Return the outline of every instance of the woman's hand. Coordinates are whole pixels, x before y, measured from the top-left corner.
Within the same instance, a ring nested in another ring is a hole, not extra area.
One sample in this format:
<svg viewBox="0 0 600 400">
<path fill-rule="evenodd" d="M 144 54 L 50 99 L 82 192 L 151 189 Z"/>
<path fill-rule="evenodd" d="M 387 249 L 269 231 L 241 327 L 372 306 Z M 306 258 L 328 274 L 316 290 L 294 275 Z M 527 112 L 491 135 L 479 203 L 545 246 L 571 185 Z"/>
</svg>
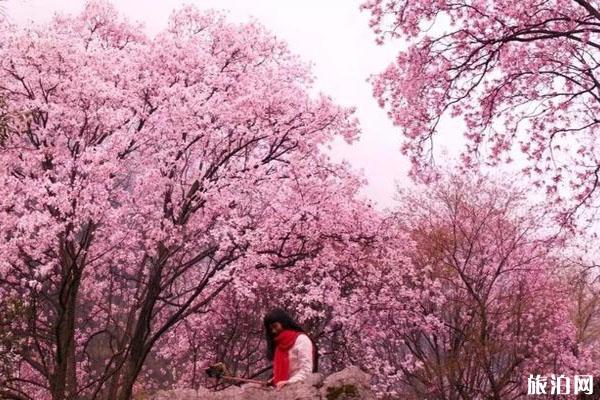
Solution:
<svg viewBox="0 0 600 400">
<path fill-rule="evenodd" d="M 288 383 L 287 379 L 286 381 L 280 381 L 275 384 L 275 386 L 276 390 L 280 390 Z"/>
</svg>

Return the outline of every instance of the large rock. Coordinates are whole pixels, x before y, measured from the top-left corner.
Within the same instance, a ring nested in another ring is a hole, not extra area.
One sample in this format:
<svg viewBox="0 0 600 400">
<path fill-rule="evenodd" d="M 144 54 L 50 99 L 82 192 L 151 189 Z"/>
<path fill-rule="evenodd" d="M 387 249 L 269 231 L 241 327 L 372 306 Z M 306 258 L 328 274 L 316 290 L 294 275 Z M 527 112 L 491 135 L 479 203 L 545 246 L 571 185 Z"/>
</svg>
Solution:
<svg viewBox="0 0 600 400">
<path fill-rule="evenodd" d="M 370 376 L 358 368 L 353 366 L 328 376 L 324 381 L 320 390 L 320 399 L 327 400 L 341 400 L 350 399 L 373 400 L 375 396 L 372 391 L 369 384 Z"/>
<path fill-rule="evenodd" d="M 249 385 L 238 387 L 234 386 L 218 392 L 212 392 L 203 388 L 197 391 L 188 389 L 167 391 L 159 391 L 150 400 L 374 400 L 375 397 L 369 386 L 369 376 L 356 367 L 350 367 L 324 378 L 321 374 L 312 374 L 306 381 L 285 386 L 281 391 L 277 391 L 272 388 L 266 388 Z"/>
</svg>

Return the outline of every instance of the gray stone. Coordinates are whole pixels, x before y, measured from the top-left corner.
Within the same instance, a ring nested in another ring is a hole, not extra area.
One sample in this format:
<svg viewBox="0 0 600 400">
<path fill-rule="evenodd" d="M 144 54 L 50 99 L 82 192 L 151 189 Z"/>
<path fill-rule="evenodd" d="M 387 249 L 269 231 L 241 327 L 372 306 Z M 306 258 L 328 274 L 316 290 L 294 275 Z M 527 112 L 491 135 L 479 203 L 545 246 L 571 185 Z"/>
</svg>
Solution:
<svg viewBox="0 0 600 400">
<path fill-rule="evenodd" d="M 150 400 L 374 400 L 375 396 L 369 387 L 369 375 L 355 367 L 350 367 L 324 378 L 322 374 L 313 374 L 304 381 L 288 385 L 278 392 L 272 388 L 261 387 L 257 385 L 232 386 L 224 390 L 213 392 L 203 388 L 196 390 L 185 389 L 157 392 Z"/>
<path fill-rule="evenodd" d="M 343 370 L 328 376 L 323 382 L 320 393 L 320 399 L 327 400 L 348 400 L 352 399 L 369 400 L 374 400 L 375 396 L 370 387 L 369 383 L 370 379 L 369 375 L 355 366 L 351 366 Z"/>
</svg>

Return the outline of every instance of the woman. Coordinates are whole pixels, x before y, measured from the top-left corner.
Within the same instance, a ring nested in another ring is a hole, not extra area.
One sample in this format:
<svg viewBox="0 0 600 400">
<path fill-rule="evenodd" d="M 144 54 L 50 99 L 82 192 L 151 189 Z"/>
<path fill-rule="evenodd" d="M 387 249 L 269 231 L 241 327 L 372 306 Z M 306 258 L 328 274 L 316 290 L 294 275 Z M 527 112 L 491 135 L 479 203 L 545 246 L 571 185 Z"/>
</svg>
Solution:
<svg viewBox="0 0 600 400">
<path fill-rule="evenodd" d="M 271 381 L 274 386 L 279 389 L 288 384 L 304 380 L 311 372 L 317 372 L 318 366 L 318 355 L 317 348 L 313 341 L 297 323 L 284 311 L 280 309 L 276 309 L 267 314 L 264 318 L 264 324 L 267 343 L 267 358 L 273 362 L 273 377 Z"/>
</svg>

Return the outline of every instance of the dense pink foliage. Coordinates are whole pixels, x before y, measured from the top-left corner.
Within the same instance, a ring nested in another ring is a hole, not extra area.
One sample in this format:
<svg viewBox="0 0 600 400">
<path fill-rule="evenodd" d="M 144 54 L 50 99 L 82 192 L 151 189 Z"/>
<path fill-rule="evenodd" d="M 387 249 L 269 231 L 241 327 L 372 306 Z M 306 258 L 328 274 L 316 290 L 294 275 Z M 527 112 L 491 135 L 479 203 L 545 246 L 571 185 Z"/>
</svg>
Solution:
<svg viewBox="0 0 600 400">
<path fill-rule="evenodd" d="M 441 183 L 405 193 L 392 216 L 378 221 L 372 239 L 363 242 L 357 251 L 339 248 L 347 261 L 339 263 L 335 286 L 314 287 L 322 296 L 306 296 L 313 283 L 299 275 L 289 274 L 284 279 L 299 284 L 291 293 L 282 289 L 286 283 L 276 279 L 259 284 L 244 294 L 227 295 L 216 309 L 215 328 L 198 321 L 178 327 L 169 341 L 180 345 L 163 346 L 166 359 L 177 359 L 189 368 L 177 370 L 182 386 L 191 387 L 204 383 L 198 371 L 210 361 L 225 360 L 243 375 L 259 372 L 262 367 L 260 317 L 276 297 L 299 315 L 318 341 L 322 354 L 321 369 L 325 372 L 339 369 L 348 364 L 359 365 L 372 373 L 374 386 L 383 398 L 422 399 L 456 398 L 475 399 L 521 398 L 526 394 L 528 374 L 562 373 L 571 377 L 576 374 L 598 374 L 598 299 L 597 284 L 588 278 L 578 281 L 572 274 L 575 270 L 566 257 L 568 246 L 563 237 L 549 234 L 543 223 L 544 213 L 527 205 L 524 194 L 475 176 L 465 178 L 449 177 Z M 189 355 L 205 354 L 209 359 L 192 362 Z"/>
<path fill-rule="evenodd" d="M 598 204 L 594 193 L 598 187 L 600 164 L 598 157 L 598 115 L 600 111 L 598 50 L 599 46 L 600 5 L 597 1 L 581 0 L 524 1 L 488 0 L 433 0 L 419 1 L 397 0 L 370 0 L 362 5 L 372 13 L 371 24 L 381 43 L 393 37 L 404 40 L 407 46 L 392 64 L 374 79 L 374 94 L 406 138 L 403 150 L 413 161 L 413 174 L 425 176 L 433 155 L 432 151 L 437 135 L 450 135 L 439 118 L 452 116 L 462 118 L 466 125 L 467 146 L 462 155 L 464 166 L 471 167 L 481 163 L 495 165 L 515 160 L 534 185 L 545 191 L 552 202 L 558 202 L 569 213 L 578 208 Z"/>
<path fill-rule="evenodd" d="M 331 243 L 351 241 L 365 221 L 360 214 L 370 207 L 352 200 L 361 182 L 342 165 L 334 165 L 318 148 L 336 136 L 351 141 L 357 136 L 357 127 L 350 110 L 339 108 L 324 96 L 312 97 L 307 94 L 311 79 L 307 69 L 282 44 L 257 24 L 232 25 L 219 14 L 184 8 L 173 15 L 167 30 L 150 39 L 138 27 L 120 19 L 111 5 L 103 2 L 89 2 L 79 17 L 57 17 L 49 25 L 3 29 L 0 50 L 0 94 L 6 102 L 5 115 L 10 116 L 0 155 L 0 219 L 0 267 L 2 299 L 18 299 L 27 310 L 27 341 L 20 353 L 22 362 L 4 388 L 36 399 L 91 398 L 126 399 L 147 360 L 152 360 L 156 343 L 180 321 L 202 314 L 225 287 L 261 283 L 277 270 L 304 268 L 307 280 L 323 268 L 310 262 L 324 253 L 330 269 L 337 260 L 327 256 Z"/>
<path fill-rule="evenodd" d="M 417 192 L 404 192 L 399 208 L 380 229 L 386 253 L 374 262 L 377 268 L 363 277 L 366 287 L 362 294 L 364 311 L 355 317 L 357 342 L 354 349 L 363 359 L 370 370 L 376 371 L 378 390 L 405 399 L 504 399 L 519 398 L 527 394 L 527 377 L 531 374 L 545 375 L 554 371 L 568 375 L 599 373 L 597 339 L 583 342 L 577 332 L 578 326 L 572 317 L 575 304 L 571 290 L 572 280 L 565 273 L 565 262 L 559 249 L 565 249 L 563 239 L 545 233 L 540 222 L 543 216 L 528 206 L 522 193 L 487 182 L 484 178 L 471 177 L 451 177 Z M 413 244 L 407 247 L 407 238 Z"/>
<path fill-rule="evenodd" d="M 394 211 L 377 211 L 356 195 L 364 181 L 345 164 L 333 163 L 320 149 L 336 137 L 353 142 L 360 132 L 352 110 L 339 107 L 324 95 L 313 95 L 310 72 L 282 43 L 256 23 L 238 25 L 227 22 L 222 14 L 185 7 L 172 15 L 167 29 L 152 37 L 119 16 L 109 3 L 91 0 L 78 17 L 58 16 L 48 24 L 23 27 L 2 25 L 0 39 L 0 397 L 21 400 L 125 400 L 167 387 L 197 387 L 208 383 L 202 368 L 219 360 L 243 377 L 267 372 L 261 316 L 277 305 L 292 310 L 319 345 L 322 371 L 328 373 L 352 363 L 372 372 L 378 394 L 407 398 L 516 398 L 524 393 L 527 373 L 598 373 L 598 338 L 590 321 L 598 320 L 600 297 L 585 278 L 576 293 L 567 285 L 565 236 L 550 236 L 541 213 L 525 205 L 522 194 L 476 175 L 460 179 L 454 176 L 403 195 Z M 378 1 L 369 5 L 376 30 L 390 22 L 414 44 L 376 81 L 376 94 L 415 141 L 407 146 L 419 171 L 422 142 L 448 102 L 481 72 L 478 60 L 449 81 L 450 67 L 471 48 L 459 40 L 466 30 L 454 34 L 457 47 L 443 48 L 445 41 L 423 38 L 419 23 L 443 11 L 479 34 L 502 31 L 478 20 L 472 10 L 491 5 L 482 1 L 470 7 L 442 2 L 399 3 Z M 492 115 L 508 125 L 491 139 L 493 160 L 500 161 L 507 147 L 500 146 L 517 118 L 498 111 L 526 94 L 534 99 L 549 86 L 543 73 L 524 84 L 515 70 L 535 65 L 512 53 L 524 45 L 510 42 L 492 62 L 496 70 L 450 110 L 465 116 L 473 132 L 497 127 Z M 585 93 L 553 111 L 554 118 L 576 118 L 575 103 L 594 109 Z M 511 140 L 535 130 L 541 147 L 550 115 L 540 114 Z M 530 9 L 498 3 L 517 24 Z M 512 75 L 510 89 L 493 91 L 493 85 Z M 545 165 L 545 148 L 531 155 L 536 166 Z M 566 14 L 580 12 L 576 6 L 562 2 Z M 581 169 L 586 152 L 572 164 Z M 561 37 L 557 43 L 566 46 L 571 38 Z"/>
</svg>

